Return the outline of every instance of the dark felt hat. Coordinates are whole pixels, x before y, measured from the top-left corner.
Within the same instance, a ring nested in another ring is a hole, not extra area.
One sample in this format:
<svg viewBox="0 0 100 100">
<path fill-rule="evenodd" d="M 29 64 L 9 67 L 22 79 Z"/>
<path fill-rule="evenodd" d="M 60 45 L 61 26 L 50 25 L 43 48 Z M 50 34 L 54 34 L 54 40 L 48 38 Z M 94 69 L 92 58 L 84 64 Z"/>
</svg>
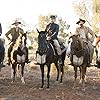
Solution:
<svg viewBox="0 0 100 100">
<path fill-rule="evenodd" d="M 50 18 L 52 19 L 56 19 L 57 16 L 53 15 L 51 15 Z"/>
<path fill-rule="evenodd" d="M 11 24 L 13 25 L 17 24 L 15 23 L 21 24 L 21 22 L 17 20 L 16 19 L 14 23 Z"/>
<path fill-rule="evenodd" d="M 86 21 L 82 19 L 78 19 L 80 20 L 75 24 L 79 24 L 81 20 L 84 24 Z"/>
</svg>

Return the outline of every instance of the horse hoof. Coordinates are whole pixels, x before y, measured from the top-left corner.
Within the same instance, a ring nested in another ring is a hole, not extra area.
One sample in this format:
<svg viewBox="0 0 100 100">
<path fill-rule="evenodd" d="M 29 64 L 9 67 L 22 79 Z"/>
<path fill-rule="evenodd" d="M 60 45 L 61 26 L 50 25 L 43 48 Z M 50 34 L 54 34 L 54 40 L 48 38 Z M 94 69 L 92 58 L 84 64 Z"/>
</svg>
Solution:
<svg viewBox="0 0 100 100">
<path fill-rule="evenodd" d="M 14 81 L 10 82 L 13 83 L 14 83 Z"/>
<path fill-rule="evenodd" d="M 33 90 L 37 90 L 35 87 Z"/>
<path fill-rule="evenodd" d="M 83 88 L 82 87 L 82 91 L 85 91 L 87 89 Z"/>
<path fill-rule="evenodd" d="M 71 88 L 74 90 L 77 88 L 74 86 Z"/>
<path fill-rule="evenodd" d="M 82 81 L 82 80 L 80 80 L 79 82 L 81 85 Z"/>
<path fill-rule="evenodd" d="M 60 82 L 56 81 L 55 80 L 55 84 L 58 84 Z"/>
<path fill-rule="evenodd" d="M 39 90 L 43 90 L 43 87 L 40 87 Z"/>
<path fill-rule="evenodd" d="M 76 87 L 76 89 L 79 89 L 79 87 Z"/>
<path fill-rule="evenodd" d="M 63 85 L 62 81 L 61 83 L 60 81 L 60 85 Z"/>
<path fill-rule="evenodd" d="M 97 89 L 97 87 L 95 86 L 93 86 L 93 89 Z"/>
<path fill-rule="evenodd" d="M 50 91 L 50 88 L 47 87 L 46 90 L 49 91 Z"/>
<path fill-rule="evenodd" d="M 22 84 L 25 84 L 25 82 L 22 82 Z"/>
</svg>

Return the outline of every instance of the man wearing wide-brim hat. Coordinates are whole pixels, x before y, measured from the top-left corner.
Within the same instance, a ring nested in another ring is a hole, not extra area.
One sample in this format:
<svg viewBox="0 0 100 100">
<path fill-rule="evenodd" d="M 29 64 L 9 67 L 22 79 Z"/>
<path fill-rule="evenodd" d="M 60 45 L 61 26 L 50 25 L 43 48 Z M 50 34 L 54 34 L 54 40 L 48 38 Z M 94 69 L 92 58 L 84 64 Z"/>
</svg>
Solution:
<svg viewBox="0 0 100 100">
<path fill-rule="evenodd" d="M 20 21 L 16 20 L 11 24 L 15 26 L 9 30 L 5 35 L 6 36 L 9 41 L 10 39 L 10 47 L 8 49 L 8 66 L 10 63 L 11 52 L 16 41 L 20 35 L 20 34 L 24 34 L 24 30 L 18 26 L 22 24 Z M 11 39 L 10 37 L 11 34 Z M 27 53 L 27 55 L 28 55 L 28 54 Z"/>
<path fill-rule="evenodd" d="M 84 25 L 86 21 L 84 19 L 80 19 L 75 23 L 79 25 L 80 26 L 76 28 L 75 34 L 78 35 L 79 35 L 79 36 L 83 41 L 87 43 L 89 55 L 89 59 L 90 58 L 88 62 L 91 63 L 92 63 L 93 54 L 94 50 L 94 48 L 92 44 L 93 40 L 94 42 L 95 35 L 92 30 L 88 27 Z M 89 33 L 91 36 L 91 38 L 89 38 Z"/>
<path fill-rule="evenodd" d="M 47 25 L 45 30 L 46 34 L 47 40 L 53 41 L 55 47 L 57 51 L 59 58 L 59 62 L 61 65 L 62 61 L 61 54 L 61 50 L 60 45 L 58 41 L 58 36 L 57 38 L 59 30 L 59 25 L 54 21 L 56 21 L 56 17 L 58 16 L 55 15 L 51 15 L 50 18 L 50 23 Z"/>
</svg>

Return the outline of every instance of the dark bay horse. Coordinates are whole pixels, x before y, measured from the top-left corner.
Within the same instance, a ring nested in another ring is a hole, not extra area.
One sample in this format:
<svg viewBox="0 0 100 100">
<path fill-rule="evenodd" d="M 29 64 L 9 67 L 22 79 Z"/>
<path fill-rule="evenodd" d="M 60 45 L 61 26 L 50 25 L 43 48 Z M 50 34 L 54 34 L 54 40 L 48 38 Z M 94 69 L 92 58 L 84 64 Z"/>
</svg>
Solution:
<svg viewBox="0 0 100 100">
<path fill-rule="evenodd" d="M 69 38 L 68 42 L 68 46 L 67 50 L 68 48 L 67 54 L 69 54 L 71 62 L 72 62 L 74 68 L 75 74 L 75 82 L 76 84 L 77 74 L 77 69 L 79 66 L 80 72 L 80 81 L 81 79 L 80 83 L 81 81 L 84 89 L 85 89 L 84 87 L 85 79 L 84 81 L 85 77 L 87 68 L 89 65 L 88 61 L 89 59 L 89 53 L 87 45 L 88 44 L 81 39 L 80 38 L 78 35 L 73 35 Z M 74 85 L 75 87 L 75 84 Z"/>
<path fill-rule="evenodd" d="M 66 54 L 66 52 L 65 50 L 62 54 L 62 62 L 63 62 L 60 66 L 58 63 L 58 55 L 56 54 L 55 53 L 53 45 L 50 43 L 51 42 L 46 40 L 46 36 L 45 31 L 41 31 L 37 30 L 39 34 L 38 37 L 38 44 L 37 57 L 37 61 L 39 64 L 41 69 L 42 79 L 42 83 L 41 88 L 43 88 L 44 84 L 44 65 L 47 65 L 48 70 L 47 75 L 47 88 L 49 88 L 50 71 L 51 65 L 53 63 L 54 63 L 57 69 L 57 82 L 59 78 L 59 71 L 61 71 L 62 75 L 61 73 L 61 77 L 60 82 L 62 82 L 62 80 L 64 72 L 64 67 L 63 69 L 64 65 L 64 62 Z"/>
<path fill-rule="evenodd" d="M 11 60 L 12 70 L 11 74 L 12 74 L 11 78 L 12 76 L 12 82 L 16 81 L 15 80 L 15 75 L 16 77 L 17 68 L 19 70 L 20 67 L 21 71 L 21 79 L 22 83 L 26 84 L 25 83 L 24 78 L 24 70 L 26 55 L 26 51 L 25 42 L 25 38 L 21 33 L 20 35 L 16 41 L 16 43 L 14 45 L 13 49 L 11 53 Z"/>
</svg>

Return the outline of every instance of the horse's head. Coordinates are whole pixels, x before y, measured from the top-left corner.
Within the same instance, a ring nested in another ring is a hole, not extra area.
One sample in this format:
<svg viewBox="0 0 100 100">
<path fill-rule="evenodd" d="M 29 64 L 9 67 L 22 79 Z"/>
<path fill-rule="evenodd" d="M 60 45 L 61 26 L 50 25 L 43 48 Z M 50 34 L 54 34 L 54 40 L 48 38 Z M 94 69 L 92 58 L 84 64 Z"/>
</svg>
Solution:
<svg viewBox="0 0 100 100">
<path fill-rule="evenodd" d="M 96 51 L 97 61 L 100 62 L 100 36 L 95 35 L 94 41 L 93 44 L 96 48 Z"/>
<path fill-rule="evenodd" d="M 19 47 L 22 51 L 25 47 L 25 37 L 23 35 L 21 38 L 20 36 Z"/>
<path fill-rule="evenodd" d="M 78 51 L 82 50 L 83 47 L 82 42 L 79 37 L 78 35 L 73 35 L 69 37 L 67 51 L 67 53 L 68 57 L 71 53 L 75 53 L 74 54 Z"/>
<path fill-rule="evenodd" d="M 38 37 L 38 51 L 40 54 L 44 54 L 46 52 L 47 48 L 47 44 L 45 31 L 41 31 L 37 30 L 39 34 Z"/>
<path fill-rule="evenodd" d="M 15 50 L 16 49 L 21 48 L 19 49 L 23 50 L 25 46 L 25 39 L 26 39 L 24 35 L 22 34 L 20 34 L 20 35 L 16 41 L 14 45 Z"/>
</svg>

